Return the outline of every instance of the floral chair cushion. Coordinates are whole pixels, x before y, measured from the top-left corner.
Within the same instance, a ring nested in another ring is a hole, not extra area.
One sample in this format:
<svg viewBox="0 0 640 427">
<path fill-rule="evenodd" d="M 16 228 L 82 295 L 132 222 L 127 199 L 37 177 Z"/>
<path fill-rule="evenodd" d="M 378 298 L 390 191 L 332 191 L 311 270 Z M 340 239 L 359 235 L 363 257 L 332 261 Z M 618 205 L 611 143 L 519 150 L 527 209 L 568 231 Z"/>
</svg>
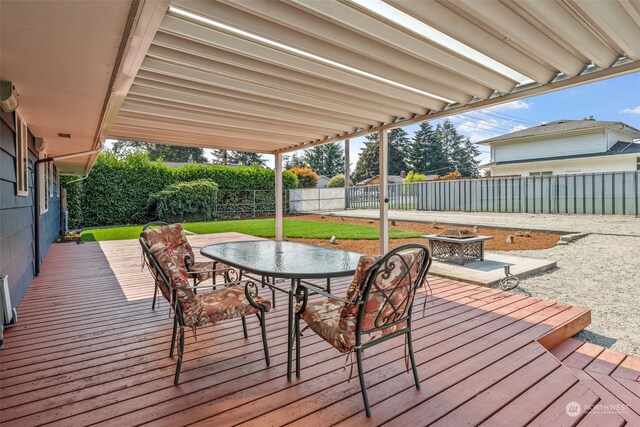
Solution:
<svg viewBox="0 0 640 427">
<path fill-rule="evenodd" d="M 154 229 L 149 229 L 142 232 L 141 235 L 147 242 L 150 247 L 156 243 L 162 242 L 167 248 L 180 257 L 178 264 L 184 264 L 185 256 L 189 255 L 193 261 L 195 259 L 194 252 L 186 237 L 183 227 L 177 223 Z M 197 283 L 212 278 L 215 272 L 212 272 L 214 264 L 211 260 L 206 262 L 195 262 L 189 268 L 189 277 L 195 277 Z M 227 268 L 228 267 L 218 264 L 217 269 Z M 225 273 L 222 271 L 217 273 L 221 275 Z"/>
<path fill-rule="evenodd" d="M 361 344 L 367 343 L 406 327 L 406 322 L 390 325 L 403 315 L 406 309 L 412 304 L 415 293 L 411 292 L 421 268 L 427 260 L 423 259 L 425 251 L 418 249 L 398 253 L 385 262 L 376 273 L 370 271 L 381 258 L 368 256 L 361 257 L 354 279 L 347 291 L 347 300 L 354 302 L 361 299 L 369 273 L 377 275 L 364 304 L 365 311 L 361 328 L 365 331 L 381 328 L 361 335 Z M 356 347 L 356 327 L 360 306 L 355 304 L 345 304 L 330 300 L 309 303 L 301 316 L 311 329 L 341 352 L 346 353 Z"/>
<path fill-rule="evenodd" d="M 260 311 L 249 303 L 245 295 L 244 286 L 236 285 L 227 286 L 206 294 L 197 294 L 190 288 L 186 268 L 179 266 L 179 258 L 162 243 L 158 242 L 149 249 L 151 253 L 160 266 L 170 282 L 176 289 L 176 304 L 180 304 L 185 325 L 189 327 L 203 326 L 209 324 L 214 324 L 219 321 L 257 313 Z M 266 311 L 270 310 L 271 302 L 256 295 L 254 301 L 264 306 Z"/>
</svg>

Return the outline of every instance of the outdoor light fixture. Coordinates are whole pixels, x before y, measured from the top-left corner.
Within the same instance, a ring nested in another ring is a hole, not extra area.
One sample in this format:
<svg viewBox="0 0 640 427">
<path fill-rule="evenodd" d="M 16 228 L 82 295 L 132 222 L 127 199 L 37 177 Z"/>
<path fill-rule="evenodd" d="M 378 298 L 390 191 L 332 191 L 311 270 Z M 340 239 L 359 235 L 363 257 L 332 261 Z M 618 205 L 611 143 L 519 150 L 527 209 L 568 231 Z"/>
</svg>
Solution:
<svg viewBox="0 0 640 427">
<path fill-rule="evenodd" d="M 18 106 L 18 94 L 15 89 L 15 87 L 11 81 L 1 80 L 0 83 L 0 106 L 2 110 L 8 113 L 13 112 Z"/>
</svg>

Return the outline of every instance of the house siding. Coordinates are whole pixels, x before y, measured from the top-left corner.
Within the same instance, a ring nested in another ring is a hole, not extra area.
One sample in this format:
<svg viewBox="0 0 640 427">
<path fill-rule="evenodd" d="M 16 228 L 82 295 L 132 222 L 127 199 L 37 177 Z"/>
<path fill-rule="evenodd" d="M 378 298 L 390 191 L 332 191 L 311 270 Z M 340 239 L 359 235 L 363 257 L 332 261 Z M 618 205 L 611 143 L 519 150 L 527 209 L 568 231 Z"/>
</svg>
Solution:
<svg viewBox="0 0 640 427">
<path fill-rule="evenodd" d="M 585 158 L 523 163 L 519 164 L 501 165 L 491 166 L 491 176 L 512 176 L 517 175 L 525 177 L 530 175 L 531 172 L 538 172 L 549 171 L 556 175 L 583 173 L 636 171 L 636 158 L 640 156 L 634 155 L 618 155 L 612 156 Z"/>
<path fill-rule="evenodd" d="M 15 134 L 13 128 L 13 114 L 2 113 L 0 121 L 0 275 L 8 275 L 10 292 L 12 304 L 16 305 L 24 294 L 34 276 L 34 199 L 35 195 L 33 167 L 37 157 L 33 150 L 33 136 L 29 133 L 29 170 L 28 179 L 29 195 L 25 197 L 16 195 L 15 150 Z M 51 244 L 58 238 L 61 229 L 60 198 L 57 191 L 55 196 L 49 198 L 49 206 L 48 211 L 40 216 L 41 226 L 40 225 L 41 260 L 45 256 Z"/>
<path fill-rule="evenodd" d="M 632 142 L 633 139 L 628 135 L 618 132 L 610 130 L 607 130 L 607 150 L 608 150 L 619 141 L 628 142 Z"/>
<path fill-rule="evenodd" d="M 602 152 L 606 151 L 605 133 L 601 128 L 596 132 L 569 135 L 541 140 L 539 139 L 533 139 L 526 141 L 496 144 L 492 146 L 492 161 L 498 162 L 530 159 L 537 158 L 579 155 Z"/>
</svg>

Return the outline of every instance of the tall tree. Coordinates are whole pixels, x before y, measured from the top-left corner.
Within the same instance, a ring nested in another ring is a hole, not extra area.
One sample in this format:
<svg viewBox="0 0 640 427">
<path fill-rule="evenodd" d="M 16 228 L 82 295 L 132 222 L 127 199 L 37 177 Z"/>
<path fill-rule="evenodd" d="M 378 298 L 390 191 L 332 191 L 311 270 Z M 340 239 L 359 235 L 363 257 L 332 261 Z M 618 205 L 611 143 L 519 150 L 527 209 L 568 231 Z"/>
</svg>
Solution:
<svg viewBox="0 0 640 427">
<path fill-rule="evenodd" d="M 361 151 L 360 156 L 357 162 L 354 174 L 354 181 L 358 182 L 368 178 L 373 177 L 379 174 L 379 134 L 377 132 L 366 136 L 365 146 Z M 389 131 L 389 157 L 388 166 L 389 174 L 394 175 L 399 175 L 408 171 L 408 166 L 405 159 L 406 154 L 400 147 L 404 147 L 409 138 L 406 132 L 402 128 L 397 128 Z"/>
<path fill-rule="evenodd" d="M 344 151 L 339 143 L 332 143 L 314 147 L 305 151 L 302 157 L 302 159 L 306 166 L 314 170 L 317 174 L 326 176 L 327 177 L 332 177 L 344 171 Z"/>
<path fill-rule="evenodd" d="M 442 143 L 441 139 L 436 137 L 436 129 L 435 131 L 429 122 L 421 122 L 418 130 L 415 134 L 410 146 L 407 156 L 408 162 L 411 169 L 416 172 L 428 175 L 435 174 L 441 175 L 452 171 L 453 167 L 449 159 L 446 149 Z"/>
<path fill-rule="evenodd" d="M 113 143 L 112 151 L 119 157 L 122 157 L 128 153 L 139 150 L 148 153 L 150 160 L 154 161 L 160 159 L 170 162 L 182 162 L 207 163 L 208 161 L 202 148 L 194 147 L 175 146 L 169 145 L 140 142 L 125 140 L 118 140 Z"/>
<path fill-rule="evenodd" d="M 228 153 L 229 160 L 229 164 L 233 164 L 249 166 L 256 165 L 262 167 L 266 167 L 266 160 L 261 154 L 257 153 L 247 152 L 233 151 L 229 151 Z"/>
<path fill-rule="evenodd" d="M 261 167 L 266 167 L 266 159 L 261 154 L 255 153 L 226 150 L 213 150 L 212 156 L 213 156 L 213 164 L 232 165 L 244 165 L 246 166 L 257 165 Z"/>
<path fill-rule="evenodd" d="M 283 156 L 283 161 L 284 169 L 287 170 L 294 168 L 301 168 L 307 166 L 301 156 L 296 153 L 295 153 L 290 156 Z"/>
<path fill-rule="evenodd" d="M 456 167 L 463 177 L 475 177 L 479 176 L 478 163 L 479 163 L 476 159 L 480 152 L 476 145 L 471 142 L 469 138 L 465 138 L 462 143 L 457 146 L 452 150 L 451 157 L 453 163 Z"/>
</svg>

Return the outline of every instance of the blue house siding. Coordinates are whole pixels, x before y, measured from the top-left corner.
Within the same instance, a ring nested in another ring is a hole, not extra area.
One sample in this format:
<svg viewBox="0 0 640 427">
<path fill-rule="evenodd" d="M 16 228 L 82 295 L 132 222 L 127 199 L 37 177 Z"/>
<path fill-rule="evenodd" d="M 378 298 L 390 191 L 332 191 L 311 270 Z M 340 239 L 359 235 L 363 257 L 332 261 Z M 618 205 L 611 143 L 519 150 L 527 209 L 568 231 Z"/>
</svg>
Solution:
<svg viewBox="0 0 640 427">
<path fill-rule="evenodd" d="M 26 197 L 16 196 L 15 151 L 15 136 L 13 128 L 13 115 L 1 113 L 0 128 L 0 275 L 8 275 L 12 302 L 15 306 L 26 291 L 34 276 L 34 200 L 35 196 L 33 166 L 37 158 L 33 151 L 33 136 L 29 136 L 29 195 Z M 61 228 L 60 199 L 57 195 L 49 199 L 49 208 L 47 212 L 40 216 L 41 226 L 40 240 L 41 244 L 41 259 L 45 256 L 51 244 L 58 238 Z"/>
</svg>

